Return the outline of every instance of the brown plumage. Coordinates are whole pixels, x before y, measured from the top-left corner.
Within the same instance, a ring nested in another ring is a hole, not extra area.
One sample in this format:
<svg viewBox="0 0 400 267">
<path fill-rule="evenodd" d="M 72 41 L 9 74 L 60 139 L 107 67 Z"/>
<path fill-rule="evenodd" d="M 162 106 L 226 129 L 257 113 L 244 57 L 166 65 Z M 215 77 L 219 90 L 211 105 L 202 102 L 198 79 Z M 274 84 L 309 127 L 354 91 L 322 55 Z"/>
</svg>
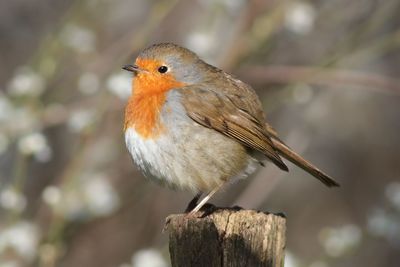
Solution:
<svg viewBox="0 0 400 267">
<path fill-rule="evenodd" d="M 288 169 L 279 156 L 265 128 L 264 123 L 249 113 L 250 103 L 240 99 L 241 95 L 232 95 L 228 96 L 220 92 L 211 90 L 210 86 L 204 85 L 208 89 L 204 89 L 200 86 L 195 86 L 198 88 L 185 88 L 181 90 L 183 103 L 189 117 L 204 126 L 215 130 L 225 135 L 238 141 L 247 147 L 253 149 L 262 153 L 279 167 L 283 170 L 288 171 Z"/>
<path fill-rule="evenodd" d="M 262 154 L 282 170 L 289 171 L 281 157 L 285 158 L 309 173 L 329 187 L 340 186 L 337 182 L 297 154 L 280 140 L 275 130 L 265 122 L 265 116 L 259 98 L 251 87 L 221 70 L 202 61 L 193 52 L 173 44 L 158 44 L 145 49 L 138 57 L 135 65 L 128 65 L 123 68 L 134 73 L 133 92 L 126 109 L 125 126 L 125 138 L 127 146 L 135 161 L 147 175 L 171 187 L 191 190 L 196 192 L 209 191 L 208 195 L 191 212 L 196 212 L 224 183 L 234 177 L 243 178 L 253 172 L 260 161 L 258 156 Z"/>
<path fill-rule="evenodd" d="M 323 172 L 289 148 L 285 143 L 281 141 L 276 132 L 271 126 L 264 122 L 264 113 L 259 111 L 263 109 L 257 95 L 251 87 L 227 74 L 217 76 L 218 80 L 214 79 L 212 85 L 208 84 L 201 84 L 182 89 L 183 103 L 188 114 L 192 119 L 206 127 L 211 128 L 228 136 L 237 140 L 246 146 L 262 153 L 282 170 L 288 171 L 287 167 L 279 157 L 282 156 L 315 177 L 329 187 L 336 186 L 340 186 L 335 180 Z M 225 86 L 230 84 L 230 89 Z"/>
</svg>

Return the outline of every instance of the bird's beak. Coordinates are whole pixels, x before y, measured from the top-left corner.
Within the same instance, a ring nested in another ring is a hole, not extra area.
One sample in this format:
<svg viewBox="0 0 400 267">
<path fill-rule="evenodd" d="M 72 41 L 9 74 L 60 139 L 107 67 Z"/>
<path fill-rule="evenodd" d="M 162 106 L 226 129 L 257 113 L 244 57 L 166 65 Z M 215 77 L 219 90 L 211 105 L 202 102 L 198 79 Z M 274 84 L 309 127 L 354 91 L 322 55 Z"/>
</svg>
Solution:
<svg viewBox="0 0 400 267">
<path fill-rule="evenodd" d="M 125 70 L 133 73 L 136 74 L 139 72 L 142 72 L 146 70 L 140 68 L 136 65 L 133 65 L 129 64 L 124 66 L 121 68 Z"/>
</svg>

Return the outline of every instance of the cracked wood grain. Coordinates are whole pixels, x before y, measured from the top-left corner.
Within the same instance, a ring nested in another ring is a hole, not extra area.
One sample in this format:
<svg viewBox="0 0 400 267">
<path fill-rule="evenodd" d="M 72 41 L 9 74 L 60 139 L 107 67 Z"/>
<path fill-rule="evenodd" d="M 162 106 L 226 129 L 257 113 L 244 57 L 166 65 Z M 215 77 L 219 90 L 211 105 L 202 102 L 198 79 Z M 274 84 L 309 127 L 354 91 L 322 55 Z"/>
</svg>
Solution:
<svg viewBox="0 0 400 267">
<path fill-rule="evenodd" d="M 202 218 L 190 217 L 181 214 L 177 215 L 172 215 L 167 218 L 167 228 L 169 232 L 169 247 L 172 267 L 191 267 L 200 266 L 215 267 L 248 266 L 277 267 L 283 266 L 285 241 L 286 220 L 283 216 L 248 210 L 226 209 L 217 209 L 209 215 Z"/>
</svg>

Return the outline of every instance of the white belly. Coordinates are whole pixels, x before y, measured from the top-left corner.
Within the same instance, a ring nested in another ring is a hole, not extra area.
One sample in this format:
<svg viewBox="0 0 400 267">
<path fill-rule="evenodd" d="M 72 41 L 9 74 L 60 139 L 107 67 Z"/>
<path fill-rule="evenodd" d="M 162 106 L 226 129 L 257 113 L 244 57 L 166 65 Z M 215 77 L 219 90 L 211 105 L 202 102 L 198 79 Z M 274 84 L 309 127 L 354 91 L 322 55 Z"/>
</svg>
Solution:
<svg viewBox="0 0 400 267">
<path fill-rule="evenodd" d="M 243 178 L 254 172 L 258 165 L 258 161 L 249 156 L 245 148 L 236 141 L 229 138 L 213 130 L 202 126 L 191 120 L 184 111 L 182 106 L 175 101 L 174 95 L 170 96 L 163 109 L 170 112 L 162 112 L 161 122 L 166 130 L 155 139 L 144 139 L 135 131 L 134 126 L 126 130 L 125 135 L 125 139 L 127 147 L 137 165 L 141 168 L 145 175 L 171 187 L 186 190 L 197 192 L 202 191 L 209 191 L 224 182 L 234 178 Z"/>
</svg>

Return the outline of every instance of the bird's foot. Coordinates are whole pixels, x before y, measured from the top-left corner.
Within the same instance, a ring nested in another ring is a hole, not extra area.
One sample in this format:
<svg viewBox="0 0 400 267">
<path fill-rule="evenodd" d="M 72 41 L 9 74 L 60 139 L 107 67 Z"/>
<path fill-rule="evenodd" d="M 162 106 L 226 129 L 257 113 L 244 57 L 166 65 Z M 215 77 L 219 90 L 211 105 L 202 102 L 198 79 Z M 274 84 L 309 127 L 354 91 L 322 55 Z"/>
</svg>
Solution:
<svg viewBox="0 0 400 267">
<path fill-rule="evenodd" d="M 185 214 L 186 213 L 190 212 L 195 209 L 198 204 L 197 203 L 200 198 L 202 194 L 203 193 L 200 193 L 196 194 L 194 198 L 189 202 L 185 210 Z"/>
</svg>

